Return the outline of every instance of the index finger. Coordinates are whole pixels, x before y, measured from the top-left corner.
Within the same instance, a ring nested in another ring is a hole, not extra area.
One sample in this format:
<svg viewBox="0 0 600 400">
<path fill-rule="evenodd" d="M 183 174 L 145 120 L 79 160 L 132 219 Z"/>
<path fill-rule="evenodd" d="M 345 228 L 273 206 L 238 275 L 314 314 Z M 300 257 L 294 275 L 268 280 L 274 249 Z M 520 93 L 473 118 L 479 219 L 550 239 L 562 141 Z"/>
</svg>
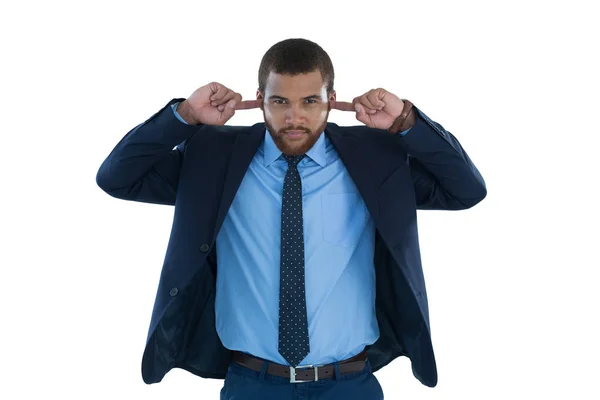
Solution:
<svg viewBox="0 0 600 400">
<path fill-rule="evenodd" d="M 258 108 L 259 108 L 262 103 L 262 99 L 258 99 L 256 100 L 252 100 L 240 101 L 237 105 L 236 103 L 235 110 L 251 109 Z"/>
<path fill-rule="evenodd" d="M 337 109 L 343 111 L 355 111 L 354 104 L 349 102 L 341 102 L 336 101 L 332 102 L 332 107 L 333 109 Z"/>
</svg>

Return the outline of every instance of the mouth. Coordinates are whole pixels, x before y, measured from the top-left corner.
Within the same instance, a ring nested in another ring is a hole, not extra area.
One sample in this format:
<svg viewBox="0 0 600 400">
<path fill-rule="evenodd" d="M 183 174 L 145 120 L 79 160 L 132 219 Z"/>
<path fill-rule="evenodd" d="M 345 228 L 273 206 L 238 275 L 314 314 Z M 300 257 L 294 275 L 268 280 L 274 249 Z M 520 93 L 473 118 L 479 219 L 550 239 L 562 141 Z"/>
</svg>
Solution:
<svg viewBox="0 0 600 400">
<path fill-rule="evenodd" d="M 291 130 L 293 131 L 285 131 L 285 135 L 291 138 L 296 138 L 300 137 L 305 134 L 307 133 L 303 131 L 295 131 Z"/>
</svg>

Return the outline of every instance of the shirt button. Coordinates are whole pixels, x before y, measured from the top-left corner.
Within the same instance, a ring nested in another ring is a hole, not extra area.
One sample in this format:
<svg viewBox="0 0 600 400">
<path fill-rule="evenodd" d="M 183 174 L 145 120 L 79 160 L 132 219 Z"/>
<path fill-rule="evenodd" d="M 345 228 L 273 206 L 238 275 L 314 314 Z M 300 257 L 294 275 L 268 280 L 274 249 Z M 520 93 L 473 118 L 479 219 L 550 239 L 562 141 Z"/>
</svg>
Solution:
<svg viewBox="0 0 600 400">
<path fill-rule="evenodd" d="M 208 244 L 202 244 L 200 247 L 200 251 L 204 253 L 208 251 L 210 247 Z"/>
<path fill-rule="evenodd" d="M 176 288 L 172 288 L 169 293 L 171 297 L 175 297 L 178 293 L 178 289 Z"/>
</svg>

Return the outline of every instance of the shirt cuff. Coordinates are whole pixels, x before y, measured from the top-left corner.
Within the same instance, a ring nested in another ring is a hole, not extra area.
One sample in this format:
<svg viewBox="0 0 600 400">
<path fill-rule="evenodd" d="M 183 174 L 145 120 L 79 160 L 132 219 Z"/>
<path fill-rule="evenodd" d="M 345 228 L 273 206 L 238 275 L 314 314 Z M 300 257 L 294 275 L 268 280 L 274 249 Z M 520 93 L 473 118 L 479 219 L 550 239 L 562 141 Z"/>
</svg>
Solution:
<svg viewBox="0 0 600 400">
<path fill-rule="evenodd" d="M 187 125 L 189 125 L 180 115 L 176 110 L 177 107 L 180 102 L 176 102 L 171 105 L 171 107 L 175 115 L 179 120 Z"/>
<path fill-rule="evenodd" d="M 412 128 L 413 127 L 409 128 L 401 132 L 398 132 L 398 135 L 403 136 L 405 136 Z"/>
</svg>

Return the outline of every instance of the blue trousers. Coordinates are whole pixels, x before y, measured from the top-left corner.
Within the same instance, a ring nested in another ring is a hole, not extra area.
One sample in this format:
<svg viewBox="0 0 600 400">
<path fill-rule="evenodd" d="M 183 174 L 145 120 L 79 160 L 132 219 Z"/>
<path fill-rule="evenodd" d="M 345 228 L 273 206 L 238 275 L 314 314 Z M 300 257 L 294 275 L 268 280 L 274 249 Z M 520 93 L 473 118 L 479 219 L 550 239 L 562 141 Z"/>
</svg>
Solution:
<svg viewBox="0 0 600 400">
<path fill-rule="evenodd" d="M 331 399 L 340 400 L 380 400 L 384 399 L 382 387 L 372 372 L 371 363 L 367 360 L 365 367 L 362 371 L 349 373 L 341 375 L 339 369 L 339 364 L 335 362 L 335 377 L 310 382 L 290 383 L 288 378 L 266 375 L 267 362 L 265 362 L 261 372 L 251 370 L 234 362 L 229 367 L 220 396 L 220 400 L 327 400 Z"/>
</svg>

